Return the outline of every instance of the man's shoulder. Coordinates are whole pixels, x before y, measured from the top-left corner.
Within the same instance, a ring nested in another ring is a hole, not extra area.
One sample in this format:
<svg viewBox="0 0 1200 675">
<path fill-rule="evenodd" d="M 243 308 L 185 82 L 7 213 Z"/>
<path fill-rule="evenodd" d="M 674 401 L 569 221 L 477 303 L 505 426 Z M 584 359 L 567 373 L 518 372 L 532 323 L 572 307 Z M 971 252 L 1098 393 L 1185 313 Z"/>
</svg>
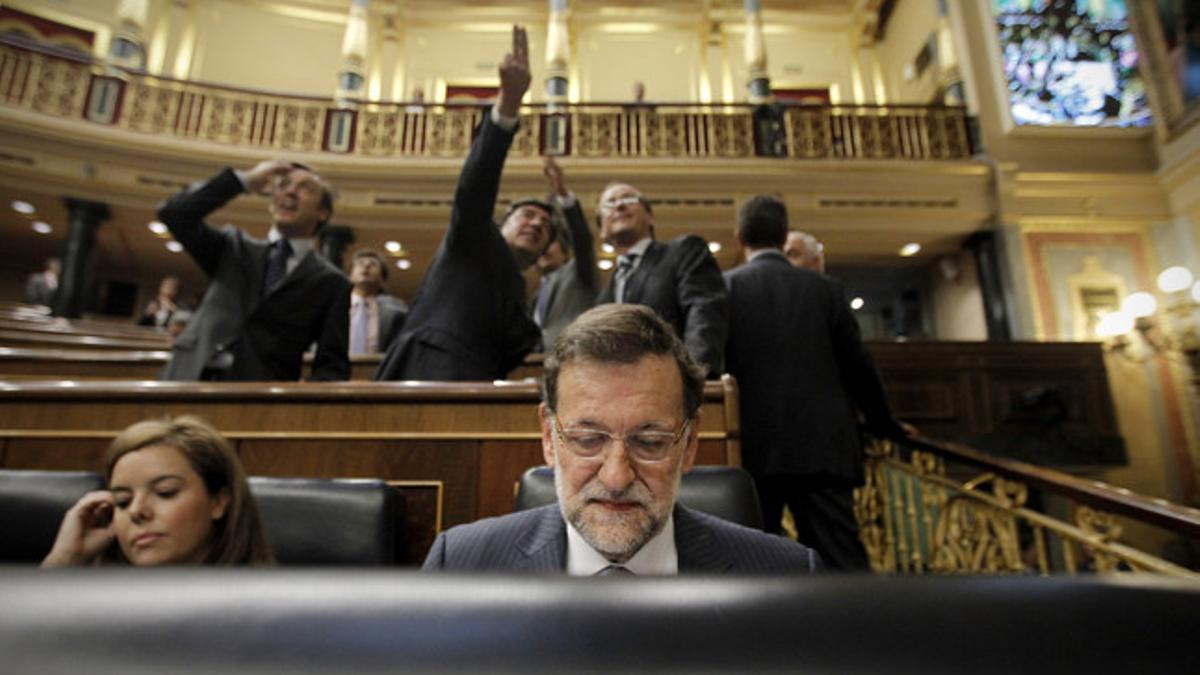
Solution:
<svg viewBox="0 0 1200 675">
<path fill-rule="evenodd" d="M 679 505 L 680 520 L 685 524 L 690 519 L 694 525 L 706 528 L 726 551 L 735 572 L 817 572 L 822 566 L 820 556 L 812 549 L 792 540 L 735 523 Z"/>
</svg>

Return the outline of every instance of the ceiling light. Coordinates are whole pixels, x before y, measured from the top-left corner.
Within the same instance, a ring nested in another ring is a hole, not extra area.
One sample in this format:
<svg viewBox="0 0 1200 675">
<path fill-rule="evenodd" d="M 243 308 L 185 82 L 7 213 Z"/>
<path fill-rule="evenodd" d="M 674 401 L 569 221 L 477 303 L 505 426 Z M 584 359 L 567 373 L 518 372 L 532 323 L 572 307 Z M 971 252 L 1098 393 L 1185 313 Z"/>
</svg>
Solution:
<svg viewBox="0 0 1200 675">
<path fill-rule="evenodd" d="M 403 250 L 402 245 L 397 241 L 392 240 L 385 243 L 385 247 L 387 251 L 393 254 L 396 254 Z"/>
<path fill-rule="evenodd" d="M 151 221 L 147 226 L 150 231 L 156 235 L 164 235 L 168 233 L 168 229 L 166 225 L 157 221 Z"/>
<path fill-rule="evenodd" d="M 722 250 L 722 246 L 720 242 L 713 241 L 708 243 L 708 247 L 711 253 L 716 254 Z"/>
<path fill-rule="evenodd" d="M 406 259 L 401 259 L 396 262 L 396 267 L 402 270 L 406 270 L 410 269 L 412 265 L 411 261 L 405 258 Z"/>
<path fill-rule="evenodd" d="M 1095 331 L 1097 336 L 1103 338 L 1108 338 L 1127 333 L 1134 328 L 1134 318 L 1125 312 L 1113 312 L 1104 315 L 1096 326 Z"/>
<path fill-rule="evenodd" d="M 35 213 L 36 209 L 31 203 L 20 200 L 14 200 L 11 204 L 12 209 L 22 214 L 29 215 Z"/>
<path fill-rule="evenodd" d="M 598 268 L 602 270 L 610 270 L 613 266 L 613 261 L 605 259 L 597 262 Z"/>
<path fill-rule="evenodd" d="M 183 251 L 183 245 L 176 241 L 168 241 L 165 245 L 168 250 L 174 253 L 178 253 Z"/>
<path fill-rule="evenodd" d="M 604 243 L 601 245 L 601 249 L 604 253 L 612 255 L 615 251 L 614 247 L 608 243 Z"/>
<path fill-rule="evenodd" d="M 903 257 L 910 257 L 921 251 L 921 244 L 914 242 L 910 242 L 901 247 L 898 254 Z"/>
<path fill-rule="evenodd" d="M 859 310 L 865 305 L 865 301 L 860 297 L 854 297 L 850 303 L 850 307 L 854 310 Z"/>
<path fill-rule="evenodd" d="M 47 223 L 42 221 L 37 221 L 32 224 L 32 229 L 36 232 L 40 234 L 47 234 L 51 233 L 53 228 Z"/>
<path fill-rule="evenodd" d="M 1200 303 L 1200 281 L 1197 281 L 1192 287 L 1191 292 L 1191 296 L 1194 302 Z"/>
<path fill-rule="evenodd" d="M 1122 301 L 1121 308 L 1121 313 L 1126 314 L 1135 319 L 1150 316 L 1157 310 L 1157 301 L 1153 295 L 1148 292 L 1141 291 L 1130 294 Z"/>
<path fill-rule="evenodd" d="M 1173 266 L 1164 270 L 1157 276 L 1157 285 L 1164 292 L 1171 293 L 1188 289 L 1193 284 L 1193 275 L 1186 267 L 1178 266 Z"/>
</svg>

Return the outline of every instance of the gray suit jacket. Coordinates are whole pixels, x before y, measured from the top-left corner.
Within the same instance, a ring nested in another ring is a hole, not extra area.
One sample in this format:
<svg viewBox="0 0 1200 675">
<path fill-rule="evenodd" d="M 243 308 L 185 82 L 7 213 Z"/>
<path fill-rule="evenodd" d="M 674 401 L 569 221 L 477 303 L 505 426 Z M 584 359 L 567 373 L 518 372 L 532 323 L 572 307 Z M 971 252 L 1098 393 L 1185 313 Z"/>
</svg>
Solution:
<svg viewBox="0 0 1200 675">
<path fill-rule="evenodd" d="M 204 218 L 244 191 L 234 171 L 227 169 L 203 185 L 171 197 L 159 207 L 158 217 L 210 278 L 208 290 L 187 327 L 174 343 L 172 357 L 162 376 L 165 380 L 197 380 L 212 355 L 223 349 L 232 353 L 235 361 L 229 377 L 240 380 L 299 380 L 304 353 L 313 342 L 317 344 L 311 380 L 344 380 L 349 378 L 348 339 L 348 317 L 351 285 L 347 276 L 310 250 L 278 286 L 263 298 L 261 292 L 269 244 L 231 226 L 219 230 L 204 222 Z"/>
<path fill-rule="evenodd" d="M 574 204 L 562 210 L 570 233 L 573 257 L 560 268 L 549 275 L 541 292 L 546 294 L 546 309 L 541 324 L 543 353 L 551 350 L 559 333 L 580 314 L 591 308 L 595 302 L 599 290 L 593 239 L 580 204 L 577 199 Z"/>
<path fill-rule="evenodd" d="M 380 352 L 386 351 L 390 343 L 401 331 L 409 309 L 407 304 L 400 299 L 391 295 L 383 294 L 376 297 L 378 305 L 378 342 L 377 347 Z"/>
<path fill-rule="evenodd" d="M 567 544 L 566 526 L 558 504 L 554 504 L 455 527 L 439 534 L 424 562 L 423 570 L 564 573 L 566 566 Z M 674 510 L 675 539 L 680 573 L 811 573 L 821 569 L 820 557 L 816 552 L 795 542 L 728 522 L 677 504 Z"/>
<path fill-rule="evenodd" d="M 649 306 L 664 320 L 672 325 L 694 359 L 708 366 L 710 377 L 722 372 L 729 317 L 727 293 L 719 268 L 703 239 L 694 235 L 684 235 L 668 243 L 652 242 L 625 285 L 624 301 Z M 612 302 L 616 299 L 612 280 L 597 299 L 599 303 Z"/>
</svg>

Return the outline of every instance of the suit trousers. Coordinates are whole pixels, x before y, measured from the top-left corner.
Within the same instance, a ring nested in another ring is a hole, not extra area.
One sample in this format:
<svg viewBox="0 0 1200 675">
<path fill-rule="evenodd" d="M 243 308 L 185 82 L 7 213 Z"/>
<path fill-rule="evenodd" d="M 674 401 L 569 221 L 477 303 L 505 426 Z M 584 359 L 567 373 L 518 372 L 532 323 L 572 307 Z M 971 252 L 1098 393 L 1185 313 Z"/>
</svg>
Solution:
<svg viewBox="0 0 1200 675">
<path fill-rule="evenodd" d="M 762 507 L 766 531 L 773 534 L 782 534 L 782 513 L 785 505 L 791 510 L 796 526 L 798 541 L 816 550 L 830 570 L 870 572 L 869 558 L 859 536 L 858 525 L 853 506 L 853 484 L 847 481 L 821 476 L 787 475 L 754 476 Z"/>
</svg>

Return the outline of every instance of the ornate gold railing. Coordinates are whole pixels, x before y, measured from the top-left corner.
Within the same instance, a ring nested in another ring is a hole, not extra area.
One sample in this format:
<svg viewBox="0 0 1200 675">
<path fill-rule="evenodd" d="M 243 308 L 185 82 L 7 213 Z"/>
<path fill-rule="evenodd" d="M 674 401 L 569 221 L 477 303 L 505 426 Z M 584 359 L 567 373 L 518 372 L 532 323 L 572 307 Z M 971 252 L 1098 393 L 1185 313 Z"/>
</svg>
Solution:
<svg viewBox="0 0 1200 675">
<path fill-rule="evenodd" d="M 921 439 L 901 444 L 890 441 L 874 441 L 868 452 L 866 485 L 856 492 L 856 511 L 863 539 L 876 572 L 928 573 L 1075 574 L 1089 572 L 1152 572 L 1200 580 L 1200 574 L 1122 542 L 1123 520 L 1148 525 L 1195 544 L 1200 541 L 1200 511 L 1040 467 L 988 455 L 960 445 Z"/>
<path fill-rule="evenodd" d="M 482 110 L 476 105 L 339 102 L 328 99 L 283 95 L 159 77 L 45 49 L 8 36 L 0 36 L 0 107 L 22 109 L 53 117 L 83 120 L 141 133 L 249 147 L 381 157 L 465 157 Z M 589 157 L 623 157 L 719 159 L 765 156 L 805 159 L 962 159 L 973 154 L 965 110 L 960 107 L 918 106 L 779 106 L 664 104 L 647 105 L 577 104 L 552 108 L 542 105 L 527 106 L 512 152 L 516 157 L 550 153 Z"/>
</svg>

